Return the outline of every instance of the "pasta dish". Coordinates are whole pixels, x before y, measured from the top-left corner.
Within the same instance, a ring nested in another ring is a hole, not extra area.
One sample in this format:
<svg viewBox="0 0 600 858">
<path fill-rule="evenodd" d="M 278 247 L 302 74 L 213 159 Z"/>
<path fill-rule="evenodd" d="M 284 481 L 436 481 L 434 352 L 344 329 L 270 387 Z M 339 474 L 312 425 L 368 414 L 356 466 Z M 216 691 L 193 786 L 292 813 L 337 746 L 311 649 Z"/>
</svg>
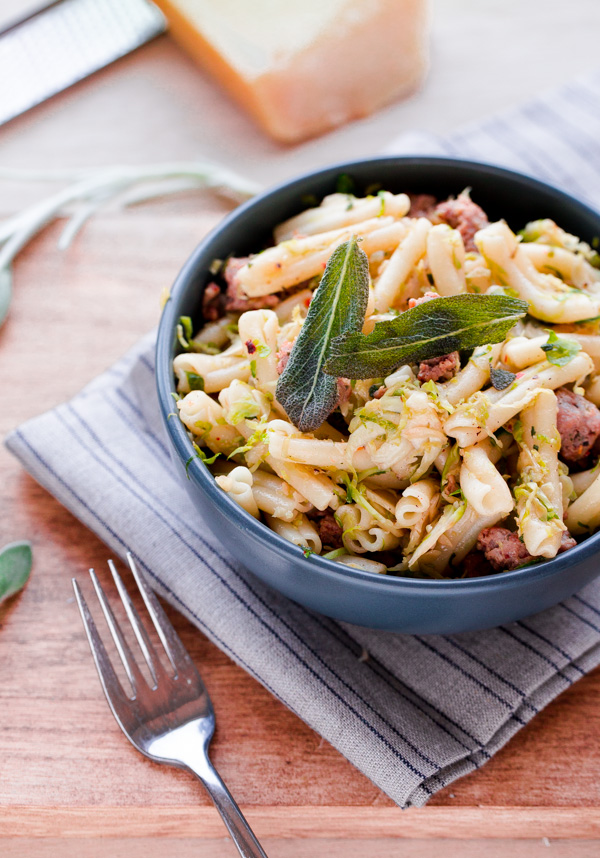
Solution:
<svg viewBox="0 0 600 858">
<path fill-rule="evenodd" d="M 187 429 L 197 457 L 209 465 L 219 487 L 250 514 L 303 551 L 371 572 L 426 578 L 455 578 L 487 575 L 554 558 L 600 525 L 600 259 L 595 249 L 550 220 L 534 221 L 515 234 L 505 221 L 491 222 L 467 191 L 441 202 L 430 196 L 377 191 L 360 198 L 343 189 L 275 227 L 273 245 L 248 257 L 214 261 L 202 302 L 202 326 L 196 331 L 190 318 L 181 318 L 177 333 L 183 351 L 174 358 L 177 413 Z"/>
</svg>

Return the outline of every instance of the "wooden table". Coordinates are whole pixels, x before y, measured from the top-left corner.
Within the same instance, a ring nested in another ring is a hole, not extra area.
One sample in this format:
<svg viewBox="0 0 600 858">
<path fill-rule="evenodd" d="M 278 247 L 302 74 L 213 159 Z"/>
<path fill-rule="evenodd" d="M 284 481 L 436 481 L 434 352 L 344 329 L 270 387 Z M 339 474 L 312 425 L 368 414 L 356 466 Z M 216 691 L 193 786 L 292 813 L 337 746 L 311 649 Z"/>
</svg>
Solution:
<svg viewBox="0 0 600 858">
<path fill-rule="evenodd" d="M 483 768 L 434 796 L 426 808 L 402 812 L 365 777 L 172 610 L 168 612 L 207 682 L 218 718 L 213 758 L 271 856 L 434 856 L 506 856 L 592 856 L 600 845 L 600 670 L 580 680 L 541 713 Z M 0 452 L 0 543 L 28 537 L 34 544 L 35 570 L 27 589 L 0 609 L 0 854 L 6 856 L 96 858 L 100 856 L 232 856 L 236 854 L 199 784 L 185 774 L 146 762 L 123 738 L 103 698 L 72 596 L 70 577 L 94 566 L 106 580 L 107 548 L 29 477 L 3 448 Z M 21 255 L 16 268 L 15 297 L 10 319 L 0 331 L 1 434 L 72 395 L 115 360 L 158 320 L 160 290 L 169 283 L 198 240 L 227 208 L 213 199 L 189 196 L 129 211 L 98 214 L 67 253 L 55 250 L 60 224 L 50 228 Z M 0 132 L 0 162 L 28 166 L 65 162 L 65 151 L 73 163 L 156 160 L 159 144 L 175 132 L 167 124 L 178 79 L 183 93 L 191 68 L 165 38 Z M 39 194 L 41 189 L 6 186 L 0 205 L 4 213 Z M 194 146 L 188 127 L 182 129 L 182 142 L 169 148 L 162 157 L 189 157 Z M 115 142 L 114 118 L 120 116 L 122 136 L 133 146 L 127 157 Z M 97 147 L 81 149 L 82 134 L 89 142 L 90 122 L 97 131 Z M 102 123 L 102 110 L 111 121 L 112 137 Z M 548 853 L 543 838 L 560 841 Z"/>
</svg>

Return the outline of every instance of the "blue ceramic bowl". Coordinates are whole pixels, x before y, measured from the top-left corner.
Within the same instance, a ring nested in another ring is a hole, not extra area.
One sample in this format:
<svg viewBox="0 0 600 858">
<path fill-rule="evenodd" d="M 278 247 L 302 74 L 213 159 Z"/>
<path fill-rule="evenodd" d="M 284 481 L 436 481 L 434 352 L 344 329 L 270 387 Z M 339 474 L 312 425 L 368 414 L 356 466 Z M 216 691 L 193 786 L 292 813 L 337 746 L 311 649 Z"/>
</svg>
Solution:
<svg viewBox="0 0 600 858">
<path fill-rule="evenodd" d="M 209 266 L 214 258 L 245 255 L 271 242 L 272 227 L 307 207 L 302 198 L 313 194 L 319 199 L 335 190 L 337 176 L 344 173 L 355 179 L 357 195 L 375 183 L 392 192 L 430 193 L 442 199 L 471 186 L 473 199 L 486 210 L 491 220 L 503 218 L 516 230 L 532 219 L 551 217 L 568 231 L 588 241 L 600 234 L 600 216 L 566 194 L 523 175 L 478 163 L 423 157 L 371 159 L 335 165 L 288 182 L 249 201 L 224 219 L 199 245 L 178 276 L 160 321 L 156 357 L 157 385 L 164 424 L 172 445 L 173 465 L 208 528 L 221 535 L 223 544 L 244 566 L 265 583 L 303 605 L 334 618 L 374 628 L 409 633 L 451 633 L 493 627 L 544 610 L 576 592 L 599 574 L 600 532 L 555 559 L 518 570 L 485 577 L 459 580 L 419 580 L 374 574 L 346 567 L 315 555 L 305 558 L 301 551 L 249 515 L 217 486 L 209 470 L 197 459 L 191 463 L 187 480 L 184 465 L 193 452 L 183 424 L 167 417 L 173 408 L 174 381 L 171 362 L 178 349 L 175 328 L 180 315 L 191 315 L 196 327 L 201 324 L 201 294 L 210 277 Z"/>
</svg>

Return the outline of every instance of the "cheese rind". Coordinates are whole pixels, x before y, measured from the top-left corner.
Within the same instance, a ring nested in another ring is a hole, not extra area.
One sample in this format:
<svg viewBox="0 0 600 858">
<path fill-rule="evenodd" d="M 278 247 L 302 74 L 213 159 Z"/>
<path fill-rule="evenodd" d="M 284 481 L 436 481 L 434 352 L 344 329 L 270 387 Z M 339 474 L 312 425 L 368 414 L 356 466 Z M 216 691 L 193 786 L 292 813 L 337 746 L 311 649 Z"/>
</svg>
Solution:
<svg viewBox="0 0 600 858">
<path fill-rule="evenodd" d="M 210 0 L 155 0 L 169 19 L 171 33 L 196 60 L 219 80 L 242 106 L 249 111 L 266 131 L 281 142 L 297 142 L 372 113 L 386 104 L 415 90 L 422 81 L 427 69 L 428 0 L 273 0 L 221 0 L 216 4 Z"/>
</svg>

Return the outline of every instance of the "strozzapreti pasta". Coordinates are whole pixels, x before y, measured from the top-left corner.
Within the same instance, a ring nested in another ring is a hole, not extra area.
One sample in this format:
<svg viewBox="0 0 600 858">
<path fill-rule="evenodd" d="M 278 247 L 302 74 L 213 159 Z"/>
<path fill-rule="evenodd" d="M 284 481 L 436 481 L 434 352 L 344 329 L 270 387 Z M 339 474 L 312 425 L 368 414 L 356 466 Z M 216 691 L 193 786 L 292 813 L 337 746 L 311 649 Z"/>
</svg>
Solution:
<svg viewBox="0 0 600 858">
<path fill-rule="evenodd" d="M 503 220 L 492 224 L 466 191 L 447 201 L 384 191 L 363 198 L 340 192 L 274 228 L 274 245 L 247 258 L 215 261 L 203 301 L 203 324 L 195 333 L 190 319 L 181 319 L 179 338 L 184 350 L 174 359 L 178 412 L 199 457 L 210 466 L 221 489 L 250 514 L 308 555 L 314 553 L 369 572 L 435 578 L 485 575 L 549 559 L 570 548 L 600 525 L 600 259 L 592 248 L 548 219 L 532 222 L 517 234 Z M 309 307 L 336 248 L 356 239 L 368 273 L 364 335 L 428 301 L 433 319 L 445 302 L 461 295 L 512 296 L 527 302 L 528 315 L 513 326 L 503 342 L 485 340 L 474 348 L 402 362 L 381 377 L 338 377 L 334 407 L 312 431 L 301 431 L 288 415 L 279 384 L 306 320 Z"/>
</svg>

